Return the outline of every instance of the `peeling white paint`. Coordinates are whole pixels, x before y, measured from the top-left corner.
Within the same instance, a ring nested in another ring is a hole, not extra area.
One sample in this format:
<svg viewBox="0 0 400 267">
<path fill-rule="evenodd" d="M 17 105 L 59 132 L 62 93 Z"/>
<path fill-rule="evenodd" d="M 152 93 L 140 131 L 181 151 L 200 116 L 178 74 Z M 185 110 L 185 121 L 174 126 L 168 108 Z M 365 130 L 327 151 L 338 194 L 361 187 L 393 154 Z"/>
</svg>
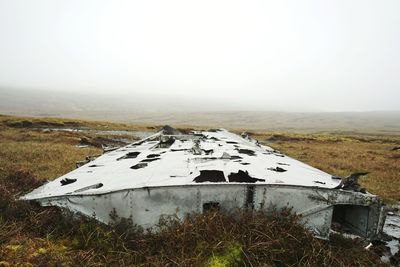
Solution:
<svg viewBox="0 0 400 267">
<path fill-rule="evenodd" d="M 379 235 L 384 223 L 384 219 L 380 201 L 376 196 L 366 193 L 335 189 L 341 182 L 329 174 L 298 161 L 248 138 L 244 138 L 224 130 L 195 132 L 185 135 L 170 135 L 160 132 L 135 143 L 104 154 L 79 168 L 48 183 L 23 196 L 22 199 L 39 201 L 43 205 L 56 205 L 90 216 L 94 215 L 101 222 L 108 223 L 112 220 L 109 215 L 114 209 L 121 218 L 131 218 L 133 222 L 144 227 L 154 226 L 161 216 L 173 215 L 182 218 L 189 212 L 202 212 L 207 203 L 217 203 L 222 209 L 241 208 L 250 208 L 269 211 L 273 208 L 281 209 L 287 207 L 300 214 L 305 225 L 321 238 L 328 238 L 332 220 L 340 215 L 341 220 L 351 222 L 353 231 L 363 236 L 373 238 Z M 217 183 L 211 179 L 200 183 L 194 182 L 202 170 L 210 174 L 217 170 L 219 179 Z M 237 174 L 235 181 L 243 178 L 238 174 L 245 174 L 249 177 L 240 182 L 233 182 L 232 174 Z"/>
<path fill-rule="evenodd" d="M 285 184 L 290 185 L 313 186 L 324 188 L 333 188 L 339 185 L 340 180 L 332 179 L 331 175 L 296 160 L 287 156 L 283 156 L 269 147 L 258 145 L 224 130 L 216 132 L 201 132 L 207 139 L 200 139 L 200 148 L 206 150 L 212 149 L 214 153 L 195 155 L 190 151 L 194 145 L 195 136 L 188 136 L 184 139 L 175 141 L 170 148 L 156 148 L 161 132 L 151 136 L 146 142 L 129 145 L 105 154 L 83 166 L 52 181 L 24 196 L 24 199 L 32 199 L 77 194 L 77 190 L 99 183 L 104 185 L 100 188 L 86 191 L 86 194 L 101 194 L 118 190 L 157 186 L 176 186 L 193 184 L 194 178 L 200 174 L 200 170 L 214 169 L 223 171 L 226 178 L 230 173 L 242 170 L 248 171 L 250 176 L 266 180 L 263 182 L 257 182 L 257 184 Z M 130 168 L 146 159 L 149 154 L 160 154 L 160 159 L 149 163 L 147 167 L 134 170 Z M 140 152 L 137 158 L 117 160 L 130 152 Z M 255 157 L 240 153 L 236 148 L 251 150 L 255 152 Z M 66 178 L 77 179 L 75 183 L 61 186 L 60 181 Z M 231 156 L 238 156 L 242 158 L 237 160 L 226 159 L 222 157 L 224 152 Z M 288 171 L 280 173 L 268 169 L 280 167 Z M 237 142 L 237 144 L 230 144 L 226 142 Z"/>
</svg>

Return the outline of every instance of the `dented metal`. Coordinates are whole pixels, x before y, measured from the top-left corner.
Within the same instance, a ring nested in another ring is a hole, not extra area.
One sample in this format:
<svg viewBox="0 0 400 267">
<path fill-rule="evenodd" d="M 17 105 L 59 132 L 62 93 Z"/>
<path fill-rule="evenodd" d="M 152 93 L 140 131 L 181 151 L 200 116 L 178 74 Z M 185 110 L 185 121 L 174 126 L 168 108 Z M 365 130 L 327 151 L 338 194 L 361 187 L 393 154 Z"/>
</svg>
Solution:
<svg viewBox="0 0 400 267">
<path fill-rule="evenodd" d="M 271 148 L 261 145 L 247 135 L 238 136 L 225 130 L 214 130 L 182 134 L 172 128 L 167 129 L 133 144 L 105 153 L 66 175 L 44 185 L 24 196 L 23 199 L 37 201 L 41 204 L 58 206 L 89 216 L 93 216 L 101 222 L 110 223 L 116 218 L 109 213 L 116 213 L 121 218 L 129 218 L 136 224 L 146 227 L 151 227 L 157 224 L 161 216 L 176 216 L 182 219 L 187 213 L 200 212 L 212 208 L 227 210 L 242 208 L 269 211 L 288 207 L 301 216 L 301 221 L 318 237 L 327 239 L 333 226 L 339 225 L 349 232 L 372 239 L 379 238 L 385 219 L 382 204 L 378 197 L 362 190 L 356 190 L 343 186 L 343 181 L 326 173 L 286 156 Z"/>
</svg>

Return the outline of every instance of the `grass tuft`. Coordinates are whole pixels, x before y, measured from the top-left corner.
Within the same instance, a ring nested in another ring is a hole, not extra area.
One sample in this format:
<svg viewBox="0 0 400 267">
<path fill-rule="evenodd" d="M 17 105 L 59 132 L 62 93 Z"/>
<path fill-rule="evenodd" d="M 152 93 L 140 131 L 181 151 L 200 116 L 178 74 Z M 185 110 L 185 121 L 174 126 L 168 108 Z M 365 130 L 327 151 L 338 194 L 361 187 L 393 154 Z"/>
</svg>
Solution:
<svg viewBox="0 0 400 267">
<path fill-rule="evenodd" d="M 240 244 L 236 242 L 234 242 L 228 245 L 228 246 L 223 253 L 224 254 L 218 255 L 213 255 L 207 263 L 207 266 L 212 267 L 220 267 L 239 266 L 241 262 L 242 264 L 242 248 Z"/>
</svg>

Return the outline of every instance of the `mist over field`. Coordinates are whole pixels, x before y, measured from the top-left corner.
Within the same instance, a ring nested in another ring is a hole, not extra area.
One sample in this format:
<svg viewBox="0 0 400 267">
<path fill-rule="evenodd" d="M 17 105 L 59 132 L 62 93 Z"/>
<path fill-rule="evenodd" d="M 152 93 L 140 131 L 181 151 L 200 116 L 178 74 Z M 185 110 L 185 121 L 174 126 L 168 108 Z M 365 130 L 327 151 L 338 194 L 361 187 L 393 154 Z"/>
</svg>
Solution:
<svg viewBox="0 0 400 267">
<path fill-rule="evenodd" d="M 267 115 L 270 111 L 287 112 L 355 112 L 399 110 L 400 84 L 398 73 L 400 66 L 400 2 L 367 0 L 323 2 L 317 1 L 217 1 L 117 1 L 89 1 L 85 3 L 78 1 L 0 1 L 0 106 L 3 113 L 78 117 L 133 121 L 219 123 L 230 125 L 241 121 L 243 127 L 296 127 L 297 122 L 307 128 L 310 115 L 288 116 Z M 335 113 L 316 116 L 311 126 L 318 124 L 336 126 L 336 119 L 355 127 L 394 126 L 393 113 L 373 115 L 347 115 Z M 247 115 L 243 112 L 256 111 L 261 113 Z M 265 117 L 277 118 L 271 124 Z M 358 125 L 351 123 L 359 117 Z"/>
<path fill-rule="evenodd" d="M 178 99 L 143 96 L 132 96 L 116 95 L 112 96 L 82 93 L 64 93 L 47 91 L 29 90 L 21 91 L 3 89 L 0 101 L 0 113 L 14 115 L 23 115 L 51 117 L 66 117 L 135 123 L 183 125 L 251 129 L 274 130 L 313 131 L 336 131 L 389 133 L 394 134 L 400 132 L 400 111 L 341 112 L 294 112 L 270 110 L 259 110 L 249 105 L 235 105 L 228 103 L 221 104 L 215 100 L 189 99 Z"/>
</svg>

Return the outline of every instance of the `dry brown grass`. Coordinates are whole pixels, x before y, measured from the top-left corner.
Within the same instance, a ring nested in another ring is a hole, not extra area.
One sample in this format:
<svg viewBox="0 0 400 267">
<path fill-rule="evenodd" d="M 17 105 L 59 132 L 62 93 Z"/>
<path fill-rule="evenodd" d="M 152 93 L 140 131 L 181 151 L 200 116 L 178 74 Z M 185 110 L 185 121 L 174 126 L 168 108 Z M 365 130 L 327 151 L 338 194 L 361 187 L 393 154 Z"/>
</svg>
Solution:
<svg viewBox="0 0 400 267">
<path fill-rule="evenodd" d="M 329 242 L 315 239 L 311 234 L 298 224 L 295 216 L 289 214 L 267 217 L 263 214 L 242 212 L 231 214 L 216 214 L 194 215 L 187 218 L 184 222 L 165 221 L 160 225 L 163 231 L 146 233 L 134 228 L 127 228 L 126 224 L 108 227 L 86 218 L 74 219 L 67 217 L 55 208 L 43 208 L 31 203 L 16 201 L 15 196 L 38 186 L 39 180 L 55 178 L 73 169 L 75 161 L 84 159 L 88 155 L 97 154 L 101 151 L 96 147 L 76 148 L 83 134 L 64 132 L 46 132 L 35 130 L 30 127 L 9 126 L 0 124 L 0 266 L 177 266 L 236 266 L 384 266 L 377 256 L 363 249 L 363 243 L 359 240 L 350 240 L 334 235 Z M 330 134 L 318 135 L 283 133 L 272 146 L 296 158 L 335 175 L 345 175 L 353 171 L 366 170 L 372 173 L 361 181 L 370 191 L 382 195 L 387 201 L 399 200 L 397 175 L 399 174 L 399 152 L 391 151 L 392 147 L 399 144 L 399 138 L 391 136 L 381 137 L 334 135 Z M 272 133 L 254 133 L 254 137 L 262 141 L 271 137 Z M 113 129 L 113 124 L 105 124 L 99 128 Z M 147 127 L 132 126 L 132 129 L 151 129 Z M 87 126 L 94 122 L 79 122 Z M 12 118 L 14 123 L 20 118 Z"/>
<path fill-rule="evenodd" d="M 25 129 L 4 128 L 0 130 L 0 173 L 6 174 L 18 170 L 29 170 L 40 179 L 53 179 L 68 172 L 75 168 L 75 162 L 83 159 L 87 156 L 101 153 L 100 149 L 91 147 L 85 148 L 79 148 L 75 146 L 79 143 L 80 138 L 77 134 L 56 132 L 43 133 L 43 132 Z"/>
<path fill-rule="evenodd" d="M 132 130 L 139 131 L 148 130 L 152 130 L 156 127 L 154 125 L 144 124 L 134 124 L 120 123 L 100 121 L 91 121 L 76 119 L 55 118 L 51 117 L 19 117 L 7 115 L 0 115 L 0 124 L 15 128 L 49 128 L 53 127 L 64 128 L 87 128 L 99 130 Z"/>
<path fill-rule="evenodd" d="M 400 142 L 400 136 L 372 136 L 356 134 L 349 135 L 337 134 L 316 134 L 274 133 L 255 133 L 254 137 L 268 145 L 273 147 L 292 157 L 316 167 L 333 175 L 342 176 L 346 176 L 353 172 L 362 171 L 369 171 L 369 175 L 360 179 L 360 183 L 364 186 L 371 192 L 380 196 L 385 200 L 391 202 L 400 200 L 400 151 L 391 151 L 395 146 L 399 146 Z"/>
</svg>

